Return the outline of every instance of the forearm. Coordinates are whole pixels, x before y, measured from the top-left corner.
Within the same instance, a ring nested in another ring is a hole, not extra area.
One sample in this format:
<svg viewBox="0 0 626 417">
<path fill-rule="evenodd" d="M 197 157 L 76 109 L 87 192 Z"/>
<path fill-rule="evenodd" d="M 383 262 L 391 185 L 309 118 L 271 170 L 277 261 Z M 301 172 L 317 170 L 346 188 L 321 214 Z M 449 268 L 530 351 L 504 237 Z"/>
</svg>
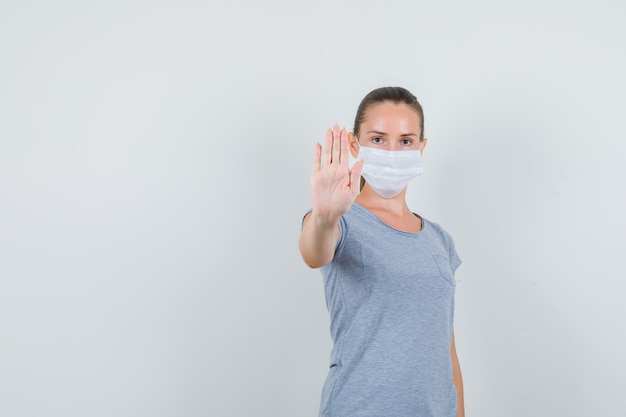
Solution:
<svg viewBox="0 0 626 417">
<path fill-rule="evenodd" d="M 460 367 L 457 360 L 457 366 L 453 370 L 453 382 L 456 389 L 457 395 L 457 417 L 465 417 L 464 402 L 464 396 L 462 375 Z"/>
<path fill-rule="evenodd" d="M 457 417 L 465 417 L 464 400 L 464 394 L 463 381 L 461 369 L 459 362 L 455 344 L 454 335 L 452 335 L 451 354 L 453 377 L 453 383 L 456 389 L 457 395 Z"/>
<path fill-rule="evenodd" d="M 303 225 L 299 241 L 299 247 L 302 258 L 307 265 L 312 268 L 317 268 L 326 265 L 332 261 L 336 245 L 339 237 L 338 218 L 323 218 L 319 216 L 313 211 L 305 219 Z"/>
</svg>

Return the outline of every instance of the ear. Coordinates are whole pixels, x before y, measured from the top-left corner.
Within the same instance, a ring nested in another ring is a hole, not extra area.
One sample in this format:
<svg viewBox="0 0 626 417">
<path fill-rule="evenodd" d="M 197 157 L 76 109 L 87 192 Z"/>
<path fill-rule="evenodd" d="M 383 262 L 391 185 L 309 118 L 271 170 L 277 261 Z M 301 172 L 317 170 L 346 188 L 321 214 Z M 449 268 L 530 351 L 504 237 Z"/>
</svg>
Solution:
<svg viewBox="0 0 626 417">
<path fill-rule="evenodd" d="M 358 157 L 359 149 L 359 145 L 357 142 L 357 138 L 354 134 L 354 133 L 350 132 L 348 138 L 350 152 L 353 157 L 356 158 Z"/>
<path fill-rule="evenodd" d="M 423 138 L 421 141 L 420 146 L 421 155 L 423 155 L 424 149 L 426 147 L 428 140 L 427 138 Z"/>
</svg>

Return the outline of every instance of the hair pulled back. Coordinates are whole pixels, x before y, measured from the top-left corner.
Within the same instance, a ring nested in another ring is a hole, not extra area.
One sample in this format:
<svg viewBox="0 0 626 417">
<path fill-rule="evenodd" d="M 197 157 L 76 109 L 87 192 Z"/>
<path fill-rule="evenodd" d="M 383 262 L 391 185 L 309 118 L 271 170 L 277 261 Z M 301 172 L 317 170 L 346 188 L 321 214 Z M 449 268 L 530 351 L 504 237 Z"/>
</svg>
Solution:
<svg viewBox="0 0 626 417">
<path fill-rule="evenodd" d="M 423 140 L 424 130 L 424 119 L 423 110 L 421 105 L 413 94 L 405 88 L 393 86 L 387 86 L 374 89 L 363 98 L 357 110 L 353 131 L 358 138 L 360 127 L 365 117 L 368 108 L 373 105 L 385 102 L 400 103 L 405 104 L 415 110 L 420 120 L 420 125 L 421 129 L 420 136 L 420 140 Z"/>
</svg>

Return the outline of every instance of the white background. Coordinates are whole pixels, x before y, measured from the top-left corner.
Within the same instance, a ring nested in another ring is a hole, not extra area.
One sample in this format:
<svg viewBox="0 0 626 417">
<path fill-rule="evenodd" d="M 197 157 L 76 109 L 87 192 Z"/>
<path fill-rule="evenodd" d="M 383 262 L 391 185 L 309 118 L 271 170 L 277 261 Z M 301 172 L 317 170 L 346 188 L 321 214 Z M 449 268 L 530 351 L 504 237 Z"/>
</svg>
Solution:
<svg viewBox="0 0 626 417">
<path fill-rule="evenodd" d="M 400 84 L 415 93 L 425 109 L 426 133 L 425 174 L 410 184 L 409 207 L 450 231 L 464 262 L 458 271 L 456 339 L 465 381 L 467 415 L 484 417 L 625 416 L 626 337 L 623 268 L 626 201 L 626 104 L 625 5 L 617 1 L 318 1 L 127 1 L 95 2 L 32 0 L 0 4 L 0 416 L 125 416 L 315 417 L 331 348 L 320 273 L 303 265 L 296 247 L 301 218 L 310 204 L 308 182 L 314 144 L 334 122 L 351 129 L 357 104 L 371 88 Z"/>
</svg>

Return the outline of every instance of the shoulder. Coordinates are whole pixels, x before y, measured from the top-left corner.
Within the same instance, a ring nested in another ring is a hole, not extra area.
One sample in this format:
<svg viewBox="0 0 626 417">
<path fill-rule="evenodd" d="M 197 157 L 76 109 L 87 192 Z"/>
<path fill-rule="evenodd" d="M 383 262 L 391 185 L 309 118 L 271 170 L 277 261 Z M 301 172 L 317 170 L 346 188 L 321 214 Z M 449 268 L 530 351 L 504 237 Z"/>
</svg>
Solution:
<svg viewBox="0 0 626 417">
<path fill-rule="evenodd" d="M 439 234 L 443 236 L 452 236 L 438 223 L 430 220 L 426 218 L 422 217 L 425 226 L 435 233 Z"/>
<path fill-rule="evenodd" d="M 442 226 L 437 223 L 424 219 L 425 230 L 429 235 L 431 239 L 435 242 L 435 247 L 439 247 L 442 252 L 447 253 L 452 270 L 455 271 L 462 262 L 456 250 L 454 241 L 450 233 L 447 232 Z"/>
<path fill-rule="evenodd" d="M 451 234 L 446 230 L 438 223 L 429 220 L 425 218 L 423 218 L 424 225 L 424 229 L 435 238 L 444 242 L 448 245 L 453 244 L 453 239 Z"/>
</svg>

